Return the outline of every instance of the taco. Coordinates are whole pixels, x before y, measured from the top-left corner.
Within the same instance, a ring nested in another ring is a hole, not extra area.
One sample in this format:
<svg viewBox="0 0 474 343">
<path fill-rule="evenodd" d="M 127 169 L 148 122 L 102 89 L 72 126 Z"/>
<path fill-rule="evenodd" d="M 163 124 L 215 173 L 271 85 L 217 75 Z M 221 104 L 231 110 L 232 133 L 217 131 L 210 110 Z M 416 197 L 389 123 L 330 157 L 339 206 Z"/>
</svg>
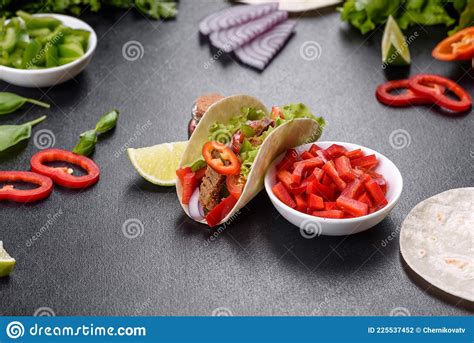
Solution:
<svg viewBox="0 0 474 343">
<path fill-rule="evenodd" d="M 324 119 L 313 116 L 304 104 L 292 104 L 280 107 L 273 107 L 271 114 L 262 103 L 254 97 L 243 95 L 237 95 L 224 98 L 211 106 L 206 112 L 196 128 L 189 141 L 177 171 L 177 195 L 186 214 L 196 221 L 207 224 L 212 227 L 225 222 L 236 212 L 244 206 L 262 189 L 265 173 L 272 160 L 287 149 L 317 140 L 321 136 Z"/>
</svg>

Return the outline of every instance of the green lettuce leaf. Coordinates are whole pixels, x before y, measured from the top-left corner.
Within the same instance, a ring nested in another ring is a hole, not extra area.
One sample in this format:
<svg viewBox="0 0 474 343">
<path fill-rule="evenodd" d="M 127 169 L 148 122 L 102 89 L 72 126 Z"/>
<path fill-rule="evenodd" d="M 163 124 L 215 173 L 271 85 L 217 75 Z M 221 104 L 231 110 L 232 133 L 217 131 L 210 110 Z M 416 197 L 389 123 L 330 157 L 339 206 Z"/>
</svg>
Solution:
<svg viewBox="0 0 474 343">
<path fill-rule="evenodd" d="M 449 36 L 467 27 L 474 26 L 474 0 L 458 0 L 453 3 L 454 7 L 460 14 L 458 25 L 449 32 Z M 462 6 L 464 2 L 464 7 Z"/>
</svg>

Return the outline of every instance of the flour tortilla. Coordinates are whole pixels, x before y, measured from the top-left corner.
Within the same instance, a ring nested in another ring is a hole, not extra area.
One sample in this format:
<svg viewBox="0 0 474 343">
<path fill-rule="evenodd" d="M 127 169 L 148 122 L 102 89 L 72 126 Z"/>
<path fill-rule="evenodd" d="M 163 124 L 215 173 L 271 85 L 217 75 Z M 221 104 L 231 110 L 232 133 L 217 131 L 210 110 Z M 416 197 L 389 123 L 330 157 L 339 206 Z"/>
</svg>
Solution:
<svg viewBox="0 0 474 343">
<path fill-rule="evenodd" d="M 341 3 L 341 0 L 279 0 L 279 10 L 282 10 L 290 12 L 303 12 L 322 8 L 330 6 Z M 276 2 L 276 0 L 237 0 L 240 2 L 250 4 L 259 4 L 271 2 Z"/>
<path fill-rule="evenodd" d="M 400 247 L 402 256 L 411 269 L 428 282 L 445 292 L 470 301 L 474 301 L 474 188 L 459 188 L 440 193 L 418 204 L 408 215 L 402 225 L 400 236 Z"/>
<path fill-rule="evenodd" d="M 312 119 L 302 118 L 298 118 L 287 122 L 274 129 L 266 138 L 262 144 L 252 166 L 251 170 L 241 196 L 235 206 L 230 212 L 219 224 L 226 222 L 238 211 L 263 189 L 263 183 L 265 174 L 270 164 L 278 155 L 291 148 L 307 143 L 315 141 L 320 137 L 322 131 L 318 123 Z M 184 152 L 178 168 L 191 164 L 197 160 L 202 158 L 202 148 L 204 143 L 208 141 L 209 130 L 215 122 L 226 123 L 233 117 L 240 114 L 243 107 L 252 107 L 264 111 L 268 117 L 269 113 L 265 106 L 257 99 L 251 96 L 245 95 L 236 95 L 222 99 L 211 106 L 204 115 L 192 135 Z M 176 189 L 179 200 L 185 212 L 189 216 L 188 206 L 182 203 L 182 184 L 177 179 Z M 199 223 L 207 223 L 204 219 Z"/>
</svg>

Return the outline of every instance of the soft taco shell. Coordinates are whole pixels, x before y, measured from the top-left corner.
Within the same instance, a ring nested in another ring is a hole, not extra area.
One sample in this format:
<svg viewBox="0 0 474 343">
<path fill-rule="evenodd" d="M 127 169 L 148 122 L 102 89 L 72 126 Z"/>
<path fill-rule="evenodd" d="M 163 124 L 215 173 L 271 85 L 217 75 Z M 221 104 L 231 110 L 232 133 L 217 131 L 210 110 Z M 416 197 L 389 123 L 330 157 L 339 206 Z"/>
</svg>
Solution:
<svg viewBox="0 0 474 343">
<path fill-rule="evenodd" d="M 241 196 L 237 203 L 227 216 L 219 223 L 221 224 L 229 220 L 232 215 L 243 207 L 255 196 L 262 190 L 265 173 L 271 162 L 279 155 L 288 149 L 317 140 L 321 134 L 321 129 L 318 123 L 313 120 L 304 118 L 289 121 L 279 126 L 270 133 L 262 144 L 256 157 Z M 243 95 L 236 95 L 222 99 L 210 107 L 201 120 L 196 128 L 189 141 L 180 163 L 179 168 L 191 164 L 202 157 L 202 148 L 205 142 L 207 142 L 210 128 L 215 122 L 226 123 L 234 116 L 239 114 L 242 107 L 252 107 L 264 111 L 268 117 L 269 113 L 265 106 L 257 99 L 251 96 Z M 182 186 L 178 179 L 176 187 L 178 198 L 185 212 L 189 216 L 188 206 L 183 204 L 181 200 Z M 203 219 L 200 223 L 207 223 Z"/>
<path fill-rule="evenodd" d="M 403 222 L 400 237 L 400 248 L 402 256 L 411 269 L 428 282 L 445 292 L 474 302 L 474 188 L 460 188 L 443 192 L 423 201 L 414 207 Z"/>
</svg>

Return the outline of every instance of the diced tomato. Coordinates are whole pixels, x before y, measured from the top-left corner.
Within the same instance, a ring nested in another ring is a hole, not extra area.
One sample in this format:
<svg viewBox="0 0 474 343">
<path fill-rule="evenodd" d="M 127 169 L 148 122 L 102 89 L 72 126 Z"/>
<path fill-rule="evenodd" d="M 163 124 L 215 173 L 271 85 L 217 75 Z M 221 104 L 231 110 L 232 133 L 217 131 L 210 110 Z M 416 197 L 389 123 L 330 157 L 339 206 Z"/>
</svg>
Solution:
<svg viewBox="0 0 474 343">
<path fill-rule="evenodd" d="M 344 196 L 340 196 L 336 201 L 336 204 L 338 208 L 342 210 L 346 213 L 353 216 L 357 217 L 365 215 L 368 213 L 368 205 L 365 203 Z"/>
<path fill-rule="evenodd" d="M 365 191 L 357 200 L 361 202 L 366 203 L 369 207 L 369 209 L 373 205 L 371 200 L 367 193 Z"/>
<path fill-rule="evenodd" d="M 283 183 L 288 190 L 290 190 L 293 183 L 292 179 L 292 175 L 289 171 L 285 170 L 281 170 L 277 172 L 277 179 Z"/>
<path fill-rule="evenodd" d="M 277 170 L 290 170 L 290 169 L 293 165 L 294 162 L 298 160 L 298 153 L 293 149 L 289 149 L 286 154 L 284 158 L 282 160 L 277 166 Z"/>
<path fill-rule="evenodd" d="M 288 191 L 285 187 L 282 182 L 278 182 L 272 189 L 273 192 L 278 199 L 288 206 L 292 208 L 296 208 L 296 204 L 292 197 Z"/>
<path fill-rule="evenodd" d="M 320 210 L 324 209 L 324 202 L 322 198 L 321 197 L 314 194 L 309 194 L 308 197 L 308 210 Z"/>
<path fill-rule="evenodd" d="M 245 186 L 246 181 L 239 175 L 230 175 L 232 176 L 227 176 L 226 181 L 226 186 L 228 191 L 237 199 L 239 199 L 242 193 Z"/>
<path fill-rule="evenodd" d="M 336 209 L 336 202 L 331 202 L 327 201 L 325 202 L 324 203 L 324 210 L 331 210 Z"/>
<path fill-rule="evenodd" d="M 192 171 L 191 167 L 183 167 L 185 168 L 181 168 L 177 170 L 176 169 L 176 173 L 181 184 L 185 183 L 184 182 L 184 176 L 187 174 L 192 173 Z"/>
<path fill-rule="evenodd" d="M 307 209 L 307 204 L 305 198 L 306 197 L 302 194 L 295 196 L 296 204 L 296 209 L 301 212 L 306 213 Z"/>
<path fill-rule="evenodd" d="M 314 157 L 316 157 L 309 152 L 305 151 L 301 154 L 301 158 L 304 160 L 307 160 L 312 158 Z"/>
<path fill-rule="evenodd" d="M 309 150 L 308 149 L 309 153 L 311 153 L 314 157 L 315 155 L 316 157 L 318 149 L 319 150 L 323 150 L 318 145 L 314 144 L 312 144 Z"/>
<path fill-rule="evenodd" d="M 199 183 L 203 178 L 206 172 L 207 168 L 208 167 L 205 167 L 200 169 L 195 172 L 196 181 Z"/>
<path fill-rule="evenodd" d="M 313 181 L 308 183 L 308 186 L 306 192 L 307 195 L 312 194 L 320 195 L 324 200 L 325 201 L 330 201 L 334 199 L 334 190 L 330 187 L 323 184 L 322 184 L 316 180 Z"/>
<path fill-rule="evenodd" d="M 360 149 L 356 149 L 356 150 L 349 151 L 344 154 L 344 155 L 350 159 L 352 159 L 359 158 L 364 156 L 364 152 Z"/>
<path fill-rule="evenodd" d="M 339 190 L 342 191 L 346 186 L 346 182 L 343 181 L 340 177 L 336 169 L 333 161 L 327 161 L 322 168 L 325 173 L 333 180 Z"/>
<path fill-rule="evenodd" d="M 347 148 L 346 150 L 343 146 L 336 144 L 334 144 L 329 147 L 326 150 L 327 155 L 332 159 L 336 158 L 342 155 L 346 152 L 347 152 Z"/>
<path fill-rule="evenodd" d="M 284 119 L 284 116 L 282 112 L 279 107 L 275 106 L 273 107 L 272 108 L 272 119 L 274 120 L 278 118 Z"/>
<path fill-rule="evenodd" d="M 182 186 L 183 189 L 182 194 L 182 203 L 187 205 L 188 204 L 189 204 L 190 199 L 197 185 L 197 182 L 195 173 L 191 172 L 184 175 Z"/>
<path fill-rule="evenodd" d="M 346 182 L 350 182 L 354 180 L 355 179 L 355 175 L 352 169 L 350 159 L 343 155 L 335 159 L 335 165 L 340 178 Z"/>
<path fill-rule="evenodd" d="M 234 207 L 237 202 L 237 200 L 233 195 L 229 195 L 228 197 L 224 199 L 206 215 L 206 219 L 207 223 L 211 228 L 219 224 L 230 212 Z"/>
<path fill-rule="evenodd" d="M 362 193 L 363 189 L 363 183 L 359 180 L 361 179 L 354 179 L 354 181 L 353 181 L 347 185 L 345 189 L 341 192 L 341 195 L 350 198 L 354 199 L 356 198 Z"/>
<path fill-rule="evenodd" d="M 370 169 L 374 167 L 378 164 L 378 162 L 375 155 L 370 155 L 366 156 L 351 160 L 351 163 L 352 167 L 360 167 L 366 169 Z"/>
<path fill-rule="evenodd" d="M 382 190 L 379 185 L 375 180 L 372 179 L 364 183 L 365 188 L 377 205 L 385 206 L 388 202 Z"/>
<path fill-rule="evenodd" d="M 320 217 L 324 218 L 327 218 L 340 219 L 344 217 L 344 212 L 339 210 L 326 210 L 324 211 L 316 211 L 311 214 L 314 216 Z"/>
</svg>

